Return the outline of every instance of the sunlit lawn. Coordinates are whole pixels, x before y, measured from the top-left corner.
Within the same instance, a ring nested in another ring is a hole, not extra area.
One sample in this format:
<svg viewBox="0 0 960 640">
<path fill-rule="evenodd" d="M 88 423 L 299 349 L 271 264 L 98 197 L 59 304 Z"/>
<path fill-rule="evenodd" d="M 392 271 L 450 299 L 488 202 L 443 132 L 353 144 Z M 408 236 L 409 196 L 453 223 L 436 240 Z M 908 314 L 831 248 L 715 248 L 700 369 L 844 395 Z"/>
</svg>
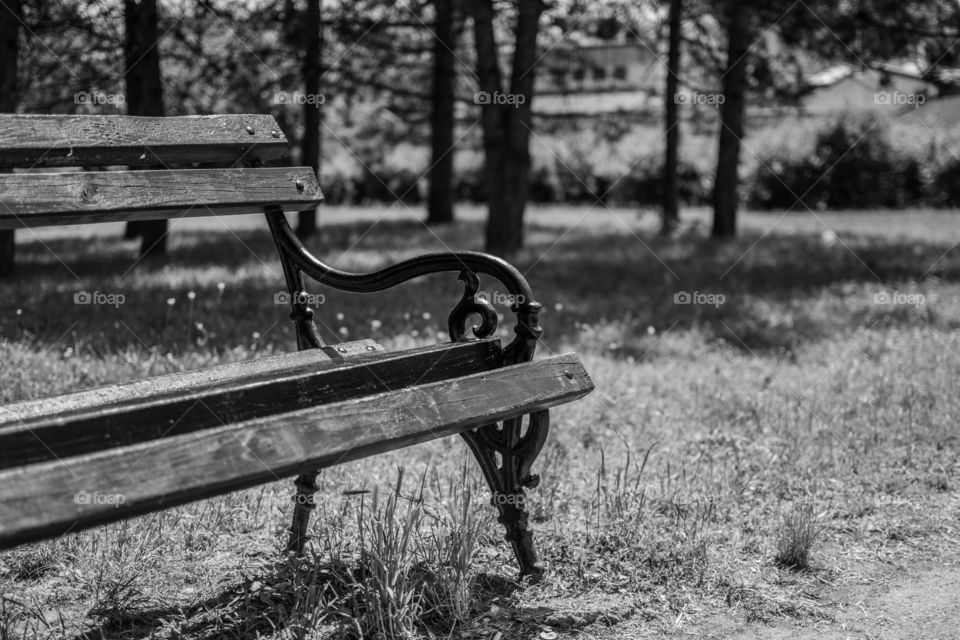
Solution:
<svg viewBox="0 0 960 640">
<path fill-rule="evenodd" d="M 543 585 L 513 587 L 514 563 L 486 503 L 488 495 L 461 441 L 452 438 L 338 467 L 323 475 L 322 499 L 314 523 L 313 560 L 300 567 L 286 566 L 281 551 L 292 483 L 285 482 L 0 554 L 0 637 L 92 637 L 327 637 L 367 628 L 377 604 L 347 593 L 357 576 L 361 531 L 369 532 L 372 495 L 355 491 L 377 487 L 381 504 L 405 469 L 398 510 L 421 509 L 420 537 L 406 559 L 422 582 L 450 580 L 441 549 L 467 534 L 478 542 L 460 592 L 446 609 L 428 598 L 409 617 L 419 634 L 519 638 L 549 627 L 573 637 L 586 627 L 593 636 L 653 635 L 718 612 L 746 622 L 787 618 L 799 625 L 832 618 L 836 609 L 819 591 L 869 573 L 877 556 L 920 565 L 958 554 L 955 525 L 960 517 L 956 377 L 960 367 L 959 215 L 935 211 L 744 215 L 742 237 L 726 243 L 709 240 L 707 211 L 687 211 L 685 230 L 672 239 L 657 237 L 655 215 L 572 206 L 536 209 L 530 216 L 527 247 L 517 260 L 544 306 L 542 354 L 574 349 L 581 354 L 598 388 L 594 395 L 555 411 L 551 438 L 537 466 L 543 481 L 530 500 L 540 550 L 551 571 Z M 7 402 L 134 378 L 257 357 L 294 348 L 285 308 L 272 303 L 283 279 L 266 229 L 214 222 L 174 228 L 168 262 L 135 264 L 135 245 L 114 235 L 20 234 L 20 278 L 0 284 L 0 396 Z M 431 277 L 373 297 L 329 292 L 316 317 L 329 341 L 374 337 L 392 350 L 445 340 L 446 315 L 461 293 L 454 274 Z M 403 209 L 329 210 L 313 249 L 342 268 L 366 271 L 427 250 L 482 248 L 481 211 L 468 207 L 456 228 L 426 228 Z M 798 513 L 822 530 L 812 546 L 812 569 L 796 572 L 776 562 L 785 516 Z M 120 306 L 74 305 L 77 291 L 123 294 Z M 682 292 L 709 304 L 674 304 Z M 512 335 L 508 309 L 501 334 Z"/>
</svg>

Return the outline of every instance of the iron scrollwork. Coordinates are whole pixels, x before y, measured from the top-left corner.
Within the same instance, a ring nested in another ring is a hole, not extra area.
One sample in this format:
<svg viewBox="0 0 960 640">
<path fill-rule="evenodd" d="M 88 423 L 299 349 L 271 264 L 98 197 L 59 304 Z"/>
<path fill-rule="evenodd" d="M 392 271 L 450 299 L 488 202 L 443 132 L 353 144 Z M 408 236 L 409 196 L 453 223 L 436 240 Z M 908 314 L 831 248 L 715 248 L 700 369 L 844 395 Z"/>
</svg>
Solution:
<svg viewBox="0 0 960 640">
<path fill-rule="evenodd" d="M 498 321 L 496 310 L 488 300 L 478 296 L 481 272 L 491 276 L 504 285 L 515 302 L 510 308 L 516 314 L 515 337 L 501 354 L 501 366 L 507 366 L 532 360 L 542 331 L 538 319 L 541 305 L 533 300 L 531 289 L 522 274 L 507 262 L 494 256 L 476 252 L 436 253 L 415 257 L 374 272 L 362 274 L 343 271 L 324 264 L 303 246 L 279 209 L 268 209 L 266 216 L 280 255 L 287 287 L 291 294 L 291 319 L 295 322 L 299 349 L 323 347 L 311 310 L 304 302 L 304 274 L 320 284 L 352 293 L 370 293 L 387 289 L 422 275 L 441 272 L 459 272 L 459 279 L 464 285 L 464 294 L 447 318 L 451 341 L 467 340 L 467 322 L 471 316 L 479 316 L 480 324 L 471 329 L 475 338 L 488 338 L 496 332 Z M 525 506 L 525 489 L 537 486 L 539 477 L 530 473 L 532 465 L 543 446 L 549 430 L 549 412 L 541 409 L 528 415 L 505 420 L 501 423 L 484 425 L 461 434 L 477 460 L 492 492 L 492 503 L 496 508 L 523 575 L 539 579 L 544 572 L 537 561 Z M 288 549 L 301 554 L 306 538 L 307 522 L 313 506 L 312 492 L 316 491 L 316 472 L 302 474 L 297 480 L 298 491 Z"/>
<path fill-rule="evenodd" d="M 457 342 L 466 338 L 466 323 L 470 316 L 475 314 L 480 316 L 481 324 L 473 327 L 472 332 L 476 338 L 486 338 L 492 336 L 496 330 L 498 322 L 498 317 L 495 307 L 488 301 L 482 298 L 478 299 L 477 295 L 479 291 L 479 278 L 476 273 L 469 271 L 460 271 L 459 281 L 463 283 L 465 288 L 464 295 L 450 313 L 448 319 L 448 328 L 451 341 Z"/>
</svg>

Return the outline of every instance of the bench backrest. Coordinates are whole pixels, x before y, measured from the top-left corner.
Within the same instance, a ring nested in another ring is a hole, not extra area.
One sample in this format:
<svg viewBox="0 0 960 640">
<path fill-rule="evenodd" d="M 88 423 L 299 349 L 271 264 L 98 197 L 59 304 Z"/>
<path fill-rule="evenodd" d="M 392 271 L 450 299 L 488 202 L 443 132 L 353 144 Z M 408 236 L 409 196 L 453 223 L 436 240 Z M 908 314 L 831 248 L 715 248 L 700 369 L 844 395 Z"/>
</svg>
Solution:
<svg viewBox="0 0 960 640">
<path fill-rule="evenodd" d="M 31 171 L 0 174 L 0 229 L 97 222 L 258 213 L 271 206 L 288 211 L 303 211 L 319 205 L 323 199 L 315 174 L 310 167 L 261 167 L 286 155 L 289 144 L 273 117 L 266 115 L 225 115 L 151 118 L 127 116 L 29 115 L 1 114 L 0 119 L 0 169 L 22 169 Z M 53 167 L 99 168 L 117 166 L 135 168 L 122 171 L 41 171 Z M 227 169 L 191 168 L 136 170 L 141 167 L 176 167 L 201 164 L 230 165 Z"/>
</svg>

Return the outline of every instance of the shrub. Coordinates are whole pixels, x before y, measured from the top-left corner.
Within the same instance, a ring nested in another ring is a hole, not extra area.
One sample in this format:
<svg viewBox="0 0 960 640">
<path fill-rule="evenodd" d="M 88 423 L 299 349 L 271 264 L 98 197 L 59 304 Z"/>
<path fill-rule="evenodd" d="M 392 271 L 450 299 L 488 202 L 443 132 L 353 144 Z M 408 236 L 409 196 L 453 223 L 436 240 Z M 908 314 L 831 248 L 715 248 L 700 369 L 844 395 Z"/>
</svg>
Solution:
<svg viewBox="0 0 960 640">
<path fill-rule="evenodd" d="M 750 204 L 758 208 L 792 208 L 798 205 L 813 208 L 895 208 L 924 202 L 927 192 L 922 160 L 915 149 L 892 145 L 889 121 L 878 115 L 857 113 L 840 115 L 816 136 L 816 142 L 812 149 L 804 148 L 803 142 L 786 142 L 784 147 L 768 151 L 760 157 L 749 195 Z M 790 150 L 795 144 L 802 150 Z"/>
<path fill-rule="evenodd" d="M 960 160 L 953 159 L 938 167 L 933 179 L 931 199 L 933 204 L 940 206 L 960 207 Z"/>
</svg>

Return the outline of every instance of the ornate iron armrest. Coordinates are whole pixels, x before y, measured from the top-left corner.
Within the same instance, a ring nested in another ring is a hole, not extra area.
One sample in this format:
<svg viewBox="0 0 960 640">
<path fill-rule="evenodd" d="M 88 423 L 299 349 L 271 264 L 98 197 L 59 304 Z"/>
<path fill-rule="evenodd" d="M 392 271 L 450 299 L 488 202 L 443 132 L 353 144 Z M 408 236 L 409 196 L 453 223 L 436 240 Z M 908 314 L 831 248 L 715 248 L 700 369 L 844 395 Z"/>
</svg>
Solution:
<svg viewBox="0 0 960 640">
<path fill-rule="evenodd" d="M 517 269 L 502 259 L 478 252 L 435 253 L 416 257 L 367 274 L 345 272 L 324 264 L 303 246 L 279 210 L 268 210 L 267 219 L 279 251 L 293 309 L 291 316 L 297 327 L 298 344 L 301 349 L 323 346 L 313 318 L 313 311 L 305 304 L 304 273 L 321 284 L 353 293 L 369 293 L 384 290 L 422 275 L 443 272 L 457 272 L 466 289 L 447 319 L 452 341 L 466 339 L 466 321 L 472 313 L 480 316 L 481 324 L 472 330 L 477 338 L 493 336 L 498 320 L 496 310 L 489 301 L 475 298 L 479 288 L 478 272 L 491 275 L 504 285 L 516 301 L 510 308 L 517 315 L 516 336 L 503 352 L 502 366 L 532 361 L 538 339 L 542 333 L 538 320 L 541 305 L 533 300 L 529 284 Z M 493 494 L 491 502 L 499 510 L 499 520 L 506 529 L 506 539 L 512 546 L 522 574 L 539 579 L 542 575 L 528 525 L 524 489 L 537 486 L 539 477 L 530 473 L 533 462 L 545 444 L 549 429 L 549 412 L 541 409 L 529 415 L 507 419 L 501 424 L 484 425 L 461 433 L 477 460 Z M 298 493 L 289 549 L 302 552 L 317 473 L 303 474 L 297 479 Z M 529 421 L 523 428 L 524 417 Z"/>
<path fill-rule="evenodd" d="M 470 315 L 478 314 L 482 323 L 472 330 L 477 338 L 491 337 L 497 328 L 497 312 L 489 301 L 475 299 L 479 289 L 479 272 L 491 275 L 504 285 L 515 301 L 511 309 L 517 316 L 516 337 L 504 351 L 504 364 L 513 364 L 532 360 L 538 339 L 542 333 L 538 318 L 541 305 L 533 300 L 532 290 L 523 275 L 514 267 L 500 258 L 479 252 L 459 252 L 424 254 L 370 273 L 351 273 L 326 265 L 304 247 L 280 211 L 267 211 L 268 222 L 279 251 L 287 286 L 291 293 L 292 319 L 296 324 L 299 348 L 322 347 L 322 341 L 312 320 L 313 312 L 305 303 L 304 274 L 321 284 L 352 293 L 370 293 L 384 290 L 423 275 L 445 272 L 459 272 L 459 279 L 465 286 L 464 295 L 448 316 L 448 327 L 452 342 L 464 339 L 467 332 L 466 323 Z"/>
</svg>

